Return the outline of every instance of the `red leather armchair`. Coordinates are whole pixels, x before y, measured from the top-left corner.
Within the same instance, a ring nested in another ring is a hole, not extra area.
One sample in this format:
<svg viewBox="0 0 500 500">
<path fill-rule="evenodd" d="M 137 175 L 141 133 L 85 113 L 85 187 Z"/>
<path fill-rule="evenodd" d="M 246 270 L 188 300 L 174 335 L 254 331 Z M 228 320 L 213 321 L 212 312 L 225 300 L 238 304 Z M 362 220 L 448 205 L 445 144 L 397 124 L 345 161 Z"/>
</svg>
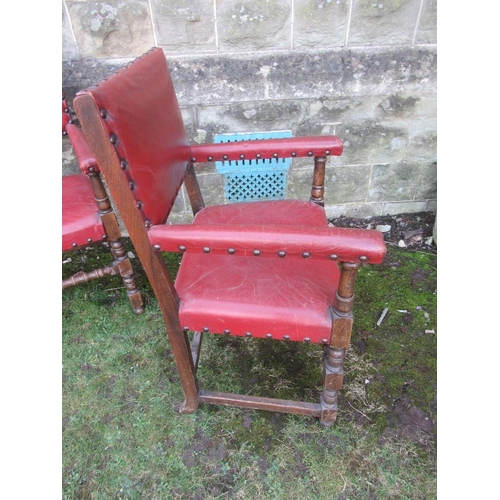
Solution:
<svg viewBox="0 0 500 500">
<path fill-rule="evenodd" d="M 362 264 L 378 264 L 384 259 L 385 247 L 381 233 L 374 231 L 329 227 L 323 206 L 324 176 L 327 156 L 342 154 L 342 142 L 335 136 L 250 141 L 225 144 L 189 145 L 166 60 L 161 49 L 153 49 L 98 85 L 77 94 L 73 104 L 159 302 L 179 372 L 185 398 L 180 412 L 193 413 L 201 402 L 313 415 L 326 425 L 332 425 L 337 416 L 339 391 L 342 387 L 344 358 L 350 341 L 356 272 Z M 325 351 L 323 390 L 318 403 L 301 402 L 208 391 L 199 387 L 196 374 L 203 333 L 265 338 L 274 341 L 312 342 L 322 345 Z M 224 160 L 274 158 L 278 157 L 310 157 L 314 164 L 310 201 L 282 200 L 248 202 L 206 207 L 196 177 L 196 164 Z M 183 182 L 186 187 L 194 215 L 193 224 L 169 225 L 168 216 Z M 169 251 L 183 252 L 182 260 L 175 283 L 170 278 L 161 253 Z"/>
<path fill-rule="evenodd" d="M 121 240 L 121 232 L 107 193 L 100 176 L 100 171 L 96 160 L 81 129 L 73 124 L 66 100 L 63 95 L 62 117 L 63 135 L 67 135 L 71 142 L 81 174 L 62 176 L 62 250 L 63 254 L 75 249 L 107 240 L 113 257 L 113 262 L 109 265 L 86 272 L 82 271 L 62 281 L 62 289 L 83 283 L 93 279 L 98 279 L 108 275 L 121 275 L 134 312 L 138 314 L 144 311 L 143 300 L 137 288 L 132 267 Z"/>
</svg>

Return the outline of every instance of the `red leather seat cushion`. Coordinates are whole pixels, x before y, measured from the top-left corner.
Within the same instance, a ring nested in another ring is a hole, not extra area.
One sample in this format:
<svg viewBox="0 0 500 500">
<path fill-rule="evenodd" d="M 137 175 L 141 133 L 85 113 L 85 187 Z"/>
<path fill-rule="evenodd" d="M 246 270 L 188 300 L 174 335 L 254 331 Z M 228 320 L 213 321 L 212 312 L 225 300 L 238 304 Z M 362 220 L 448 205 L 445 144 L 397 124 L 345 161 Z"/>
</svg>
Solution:
<svg viewBox="0 0 500 500">
<path fill-rule="evenodd" d="M 93 242 L 102 240 L 105 233 L 98 211 L 90 179 L 84 175 L 73 175 L 62 177 L 62 252 L 73 249 L 75 242 L 77 246 L 88 244 L 90 239 Z"/>
<path fill-rule="evenodd" d="M 331 314 L 330 307 L 334 299 L 340 274 L 337 264 L 333 261 L 298 260 L 277 257 L 216 255 L 188 253 L 183 256 L 175 285 L 181 301 L 179 314 L 182 326 L 194 331 L 202 331 L 205 327 L 214 333 L 223 333 L 228 329 L 232 335 L 245 335 L 248 331 L 254 337 L 264 337 L 268 334 L 277 339 L 282 339 L 286 335 L 293 341 L 299 341 L 309 338 L 311 342 L 321 343 L 326 338 L 329 342 L 331 329 Z M 195 216 L 194 224 L 287 224 L 322 226 L 327 225 L 324 209 L 312 203 L 295 200 L 279 200 L 279 201 L 240 203 L 205 208 Z"/>
</svg>

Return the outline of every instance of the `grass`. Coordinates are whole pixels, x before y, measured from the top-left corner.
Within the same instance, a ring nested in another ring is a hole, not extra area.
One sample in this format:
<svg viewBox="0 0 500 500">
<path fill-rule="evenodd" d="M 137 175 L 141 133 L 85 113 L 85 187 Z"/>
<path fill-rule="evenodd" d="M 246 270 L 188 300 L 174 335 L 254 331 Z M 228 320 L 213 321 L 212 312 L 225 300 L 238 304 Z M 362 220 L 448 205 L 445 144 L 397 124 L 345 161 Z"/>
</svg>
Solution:
<svg viewBox="0 0 500 500">
<path fill-rule="evenodd" d="M 119 278 L 114 277 L 63 291 L 63 368 L 62 495 L 64 499 L 219 499 L 223 498 L 332 499 L 428 499 L 436 497 L 436 458 L 435 441 L 436 393 L 436 255 L 390 247 L 384 265 L 362 267 L 357 281 L 354 331 L 346 362 L 346 375 L 338 419 L 333 428 L 324 428 L 313 418 L 258 411 L 202 405 L 194 415 L 179 415 L 178 408 L 184 398 L 158 306 L 144 275 L 137 268 L 139 285 L 146 300 L 146 313 L 134 316 Z M 317 401 L 321 386 L 321 347 L 206 335 L 200 366 L 200 383 L 208 388 Z M 71 254 L 72 261 L 62 266 L 65 277 L 82 265 L 108 258 L 105 247 Z M 179 257 L 172 255 L 168 262 L 174 275 Z M 380 326 L 375 325 L 384 307 L 389 311 Z"/>
</svg>

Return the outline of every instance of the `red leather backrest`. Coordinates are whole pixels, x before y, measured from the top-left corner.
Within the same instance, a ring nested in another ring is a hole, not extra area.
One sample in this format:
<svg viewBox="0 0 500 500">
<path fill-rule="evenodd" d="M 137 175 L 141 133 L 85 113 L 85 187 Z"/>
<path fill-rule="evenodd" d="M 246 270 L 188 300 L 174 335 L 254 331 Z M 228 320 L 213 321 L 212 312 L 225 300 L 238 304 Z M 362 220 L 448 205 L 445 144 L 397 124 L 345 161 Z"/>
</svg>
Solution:
<svg viewBox="0 0 500 500">
<path fill-rule="evenodd" d="M 171 209 L 181 185 L 190 156 L 190 151 L 179 106 L 169 72 L 167 62 L 161 49 L 157 48 L 150 51 L 110 77 L 97 86 L 78 93 L 78 95 L 90 94 L 100 110 L 103 123 L 121 161 L 122 167 L 144 219 L 154 224 L 164 223 Z"/>
</svg>

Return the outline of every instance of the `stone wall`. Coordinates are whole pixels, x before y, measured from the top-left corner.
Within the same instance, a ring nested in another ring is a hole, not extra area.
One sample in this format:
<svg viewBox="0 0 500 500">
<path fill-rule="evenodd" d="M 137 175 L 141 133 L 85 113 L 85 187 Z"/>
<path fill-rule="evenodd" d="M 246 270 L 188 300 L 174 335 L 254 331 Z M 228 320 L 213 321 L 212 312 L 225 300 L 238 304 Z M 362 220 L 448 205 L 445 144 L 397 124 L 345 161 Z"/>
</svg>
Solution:
<svg viewBox="0 0 500 500">
<path fill-rule="evenodd" d="M 437 63 L 436 0 L 110 0 L 103 2 L 80 0 L 64 0 L 62 12 L 63 46 L 63 87 L 70 101 L 76 91 L 96 82 L 153 46 L 161 46 L 167 57 L 190 139 L 194 143 L 211 142 L 215 133 L 291 130 L 293 136 L 335 133 L 344 141 L 344 155 L 328 159 L 325 202 L 329 217 L 344 215 L 359 217 L 436 210 L 436 140 L 436 69 Z M 287 181 L 288 196 L 309 199 L 313 161 L 300 159 L 292 162 Z M 199 179 L 208 204 L 224 202 L 224 180 L 212 164 L 199 167 Z M 187 198 L 183 192 L 175 207 L 176 220 L 186 220 L 190 213 Z M 63 175 L 75 170 L 67 144 L 63 153 Z"/>
</svg>

